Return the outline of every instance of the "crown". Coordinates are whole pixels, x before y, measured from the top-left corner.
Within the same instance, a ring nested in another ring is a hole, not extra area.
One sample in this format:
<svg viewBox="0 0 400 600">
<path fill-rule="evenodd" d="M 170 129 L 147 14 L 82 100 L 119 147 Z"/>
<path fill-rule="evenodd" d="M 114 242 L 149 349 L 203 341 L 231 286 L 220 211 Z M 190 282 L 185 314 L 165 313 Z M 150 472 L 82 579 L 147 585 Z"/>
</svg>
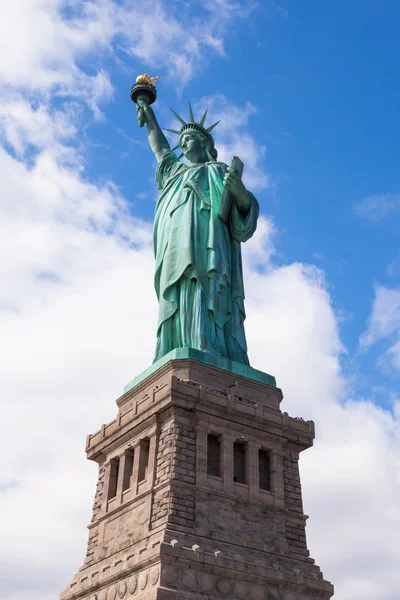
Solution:
<svg viewBox="0 0 400 600">
<path fill-rule="evenodd" d="M 212 125 L 207 128 L 204 127 L 205 120 L 207 115 L 208 109 L 204 113 L 199 123 L 195 121 L 191 105 L 189 104 L 189 121 L 185 122 L 173 109 L 171 109 L 174 114 L 180 122 L 182 126 L 180 130 L 175 130 L 166 128 L 166 130 L 172 133 L 177 134 L 180 138 L 183 133 L 188 130 L 193 130 L 198 132 L 202 134 L 211 141 L 214 147 L 214 142 L 213 138 L 210 133 L 216 126 L 220 121 L 218 121 Z M 173 150 L 175 150 L 180 147 L 179 143 Z"/>
</svg>

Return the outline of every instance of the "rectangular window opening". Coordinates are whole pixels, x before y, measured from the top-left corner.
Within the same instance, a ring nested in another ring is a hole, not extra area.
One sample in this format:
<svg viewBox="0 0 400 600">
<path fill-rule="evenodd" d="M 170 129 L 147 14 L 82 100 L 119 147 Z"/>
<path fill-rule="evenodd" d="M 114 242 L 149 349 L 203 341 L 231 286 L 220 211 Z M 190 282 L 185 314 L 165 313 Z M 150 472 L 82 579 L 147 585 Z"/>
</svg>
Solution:
<svg viewBox="0 0 400 600">
<path fill-rule="evenodd" d="M 247 483 L 246 464 L 246 452 L 245 443 L 235 442 L 233 446 L 234 473 L 234 482 L 245 484 Z"/>
<path fill-rule="evenodd" d="M 271 490 L 270 463 L 270 453 L 265 450 L 259 450 L 259 485 L 260 489 L 264 490 L 269 491 Z"/>
<path fill-rule="evenodd" d="M 123 484 L 122 491 L 128 490 L 131 486 L 131 479 L 133 471 L 134 456 L 134 452 L 131 450 L 127 450 L 125 456 L 125 460 L 123 480 Z"/>
<path fill-rule="evenodd" d="M 149 461 L 149 457 L 150 439 L 146 438 L 141 440 L 139 448 L 140 453 L 139 458 L 138 483 L 146 479 L 147 475 Z"/>
<path fill-rule="evenodd" d="M 108 491 L 108 500 L 109 500 L 115 497 L 117 492 L 117 487 L 119 471 L 119 465 L 120 461 L 118 457 L 110 460 L 109 482 Z"/>
<path fill-rule="evenodd" d="M 207 440 L 207 474 L 217 477 L 220 477 L 220 448 L 221 444 L 218 436 L 213 435 L 209 434 Z"/>
</svg>

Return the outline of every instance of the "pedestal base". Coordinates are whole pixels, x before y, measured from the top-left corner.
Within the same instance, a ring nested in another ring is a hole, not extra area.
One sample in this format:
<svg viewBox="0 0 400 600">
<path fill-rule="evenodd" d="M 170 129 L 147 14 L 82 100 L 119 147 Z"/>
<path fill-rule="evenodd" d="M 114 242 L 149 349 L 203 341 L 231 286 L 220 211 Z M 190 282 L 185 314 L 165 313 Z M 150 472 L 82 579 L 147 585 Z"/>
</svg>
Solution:
<svg viewBox="0 0 400 600">
<path fill-rule="evenodd" d="M 244 376 L 192 358 L 190 353 L 167 358 L 163 366 L 155 365 L 138 378 L 117 402 L 119 409 L 117 418 L 87 438 L 87 456 L 99 463 L 99 477 L 85 563 L 61 597 L 62 600 L 111 600 L 135 597 L 176 599 L 295 600 L 330 599 L 334 590 L 310 557 L 307 549 L 298 464 L 299 452 L 311 446 L 314 435 L 314 423 L 291 418 L 280 410 L 281 390 L 254 377 Z"/>
</svg>

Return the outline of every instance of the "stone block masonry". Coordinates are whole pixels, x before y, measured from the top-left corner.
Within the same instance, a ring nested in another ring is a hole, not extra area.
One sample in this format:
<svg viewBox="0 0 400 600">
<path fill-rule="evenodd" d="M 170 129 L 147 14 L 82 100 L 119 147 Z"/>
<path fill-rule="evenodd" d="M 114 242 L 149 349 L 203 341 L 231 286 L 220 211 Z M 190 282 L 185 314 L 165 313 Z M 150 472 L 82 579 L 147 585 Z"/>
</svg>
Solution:
<svg viewBox="0 0 400 600">
<path fill-rule="evenodd" d="M 99 464 L 99 472 L 86 557 L 83 565 L 61 596 L 61 600 L 170 599 L 295 600 L 330 599 L 334 589 L 308 555 L 298 462 L 300 452 L 311 446 L 314 436 L 314 423 L 291 418 L 280 410 L 282 395 L 280 389 L 189 359 L 170 361 L 119 398 L 117 418 L 86 439 L 87 457 Z"/>
</svg>

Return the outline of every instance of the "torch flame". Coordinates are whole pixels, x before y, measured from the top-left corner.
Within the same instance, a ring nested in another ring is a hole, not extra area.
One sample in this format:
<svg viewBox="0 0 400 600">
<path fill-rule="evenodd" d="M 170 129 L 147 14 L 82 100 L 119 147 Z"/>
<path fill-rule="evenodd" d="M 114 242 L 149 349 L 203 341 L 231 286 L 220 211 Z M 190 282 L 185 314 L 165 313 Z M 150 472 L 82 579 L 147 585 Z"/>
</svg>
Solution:
<svg viewBox="0 0 400 600">
<path fill-rule="evenodd" d="M 151 85 L 155 85 L 154 84 L 159 78 L 159 76 L 155 77 L 151 77 L 146 73 L 142 75 L 139 75 L 136 79 L 136 83 L 140 84 L 143 83 Z"/>
</svg>

